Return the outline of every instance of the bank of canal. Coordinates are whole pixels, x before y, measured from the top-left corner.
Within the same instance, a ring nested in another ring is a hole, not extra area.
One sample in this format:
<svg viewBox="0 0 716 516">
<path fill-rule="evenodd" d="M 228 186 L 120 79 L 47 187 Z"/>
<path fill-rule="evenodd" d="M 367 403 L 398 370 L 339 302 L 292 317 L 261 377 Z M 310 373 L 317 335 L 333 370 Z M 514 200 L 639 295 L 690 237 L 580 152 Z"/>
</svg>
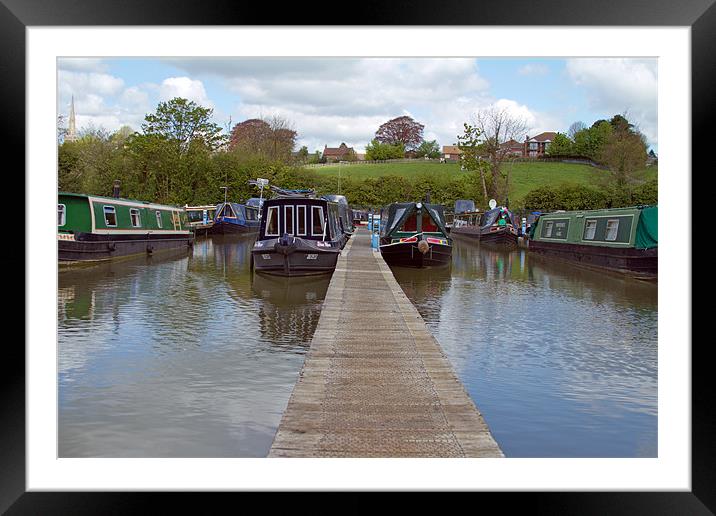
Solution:
<svg viewBox="0 0 716 516">
<path fill-rule="evenodd" d="M 249 266 L 251 239 L 234 237 L 198 239 L 191 254 L 167 255 L 59 272 L 58 328 L 59 360 L 59 455 L 63 457 L 266 457 L 314 333 L 329 280 L 252 277 Z M 531 257 L 522 250 L 511 253 L 493 253 L 470 243 L 456 242 L 452 267 L 443 270 L 421 271 L 394 268 L 395 277 L 441 344 L 461 382 L 477 404 L 506 457 L 627 457 L 656 455 L 657 315 L 657 286 L 583 271 L 568 265 L 558 267 Z"/>
</svg>

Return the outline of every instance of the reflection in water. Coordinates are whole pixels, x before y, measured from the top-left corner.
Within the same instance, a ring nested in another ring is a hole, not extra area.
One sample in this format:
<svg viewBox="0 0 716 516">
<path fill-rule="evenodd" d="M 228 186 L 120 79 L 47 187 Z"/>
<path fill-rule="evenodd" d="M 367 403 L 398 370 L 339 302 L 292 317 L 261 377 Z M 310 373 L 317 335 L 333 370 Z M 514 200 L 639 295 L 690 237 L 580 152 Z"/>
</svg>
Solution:
<svg viewBox="0 0 716 516">
<path fill-rule="evenodd" d="M 507 457 L 614 457 L 657 456 L 657 285 L 536 259 L 523 250 L 504 252 L 489 250 L 472 243 L 455 241 L 451 275 L 441 275 L 429 270 L 412 273 L 394 267 L 394 274 L 441 344 L 464 385 L 480 409 Z"/>
<path fill-rule="evenodd" d="M 328 284 L 286 285 L 277 284 L 265 286 L 257 293 L 248 264 L 253 238 L 226 236 L 217 238 L 198 238 L 192 252 L 174 256 L 161 253 L 148 258 L 110 263 L 95 267 L 60 271 L 58 299 L 59 390 L 59 455 L 63 457 L 130 457 L 245 457 L 266 455 L 297 376 L 317 321 Z M 306 299 L 303 303 L 293 303 L 293 297 Z"/>
</svg>

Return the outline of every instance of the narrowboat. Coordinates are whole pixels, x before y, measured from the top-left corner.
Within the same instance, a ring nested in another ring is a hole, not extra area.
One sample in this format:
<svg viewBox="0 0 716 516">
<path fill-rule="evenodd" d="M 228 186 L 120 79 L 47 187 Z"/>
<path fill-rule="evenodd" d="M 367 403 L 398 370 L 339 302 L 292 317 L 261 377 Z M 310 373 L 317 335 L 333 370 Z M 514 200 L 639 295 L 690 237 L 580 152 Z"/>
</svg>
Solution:
<svg viewBox="0 0 716 516">
<path fill-rule="evenodd" d="M 310 193 L 282 190 L 282 194 L 275 198 L 263 201 L 259 234 L 252 250 L 252 265 L 256 272 L 287 276 L 301 276 L 330 273 L 335 269 L 338 257 L 345 242 L 344 234 L 340 227 L 339 204 L 322 198 L 316 198 Z"/>
<path fill-rule="evenodd" d="M 184 208 L 115 197 L 102 197 L 73 193 L 59 192 L 58 197 L 58 261 L 64 263 L 101 261 L 119 257 L 144 254 L 173 249 L 186 249 L 192 246 L 194 241 L 194 235 Z"/>
<path fill-rule="evenodd" d="M 478 242 L 480 238 L 480 222 L 482 214 L 480 211 L 475 209 L 473 205 L 471 210 L 467 211 L 456 212 L 454 216 L 452 229 L 451 227 L 451 237 L 458 238 L 470 239 Z"/>
<path fill-rule="evenodd" d="M 354 232 L 355 230 L 352 213 L 349 207 L 346 197 L 342 195 L 324 195 L 323 198 L 327 200 L 338 204 L 339 212 L 339 220 L 341 227 L 341 231 L 343 232 L 345 241 L 347 241 Z"/>
<path fill-rule="evenodd" d="M 209 234 L 235 234 L 240 233 L 244 234 L 257 232 L 259 227 L 259 221 L 258 217 L 259 211 L 257 207 L 243 204 L 225 202 L 217 205 L 213 226 L 208 230 Z"/>
<path fill-rule="evenodd" d="M 503 250 L 513 250 L 518 248 L 518 226 L 514 221 L 514 216 L 506 207 L 500 206 L 489 210 L 482 214 L 480 221 L 479 234 L 479 243 L 483 245 Z"/>
<path fill-rule="evenodd" d="M 209 229 L 213 228 L 216 209 L 216 206 L 209 205 L 203 206 L 191 206 L 185 205 L 185 210 L 188 220 L 190 226 L 194 229 L 195 235 L 202 234 L 207 234 Z"/>
<path fill-rule="evenodd" d="M 530 253 L 566 260 L 588 267 L 617 272 L 638 278 L 649 279 L 656 279 L 658 274 L 658 205 L 597 210 L 558 212 L 541 215 L 531 227 L 528 248 Z"/>
<path fill-rule="evenodd" d="M 379 249 L 383 258 L 388 265 L 415 267 L 430 267 L 447 265 L 451 262 L 452 242 L 445 226 L 444 211 L 441 205 L 417 202 L 409 203 L 394 203 L 388 206 L 386 220 L 382 227 Z"/>
</svg>

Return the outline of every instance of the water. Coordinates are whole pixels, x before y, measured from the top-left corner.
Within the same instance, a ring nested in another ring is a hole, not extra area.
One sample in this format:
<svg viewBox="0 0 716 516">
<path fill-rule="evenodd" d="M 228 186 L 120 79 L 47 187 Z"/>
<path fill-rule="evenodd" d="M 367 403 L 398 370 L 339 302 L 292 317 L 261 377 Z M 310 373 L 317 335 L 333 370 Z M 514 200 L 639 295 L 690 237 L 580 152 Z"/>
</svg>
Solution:
<svg viewBox="0 0 716 516">
<path fill-rule="evenodd" d="M 284 279 L 250 275 L 249 262 L 251 238 L 199 238 L 193 251 L 60 272 L 58 306 L 59 456 L 69 457 L 266 457 L 314 332 L 330 278 Z M 556 266 L 522 251 L 498 253 L 456 240 L 452 266 L 441 270 L 394 269 L 396 278 L 426 320 L 507 457 L 618 457 L 657 456 L 657 285 L 584 271 L 569 265 Z"/>
<path fill-rule="evenodd" d="M 263 457 L 267 454 L 311 340 L 330 278 L 308 282 L 265 279 L 257 276 L 252 282 L 249 266 L 251 238 L 198 239 L 193 252 L 121 262 L 59 273 L 58 333 L 59 353 L 59 457 Z"/>
<path fill-rule="evenodd" d="M 506 457 L 657 457 L 657 285 L 581 269 L 569 264 L 558 265 L 522 250 L 511 252 L 493 252 L 475 244 L 456 240 L 451 268 L 443 271 L 393 269 L 396 279 L 416 307 L 447 354 L 460 380 L 482 413 Z"/>
</svg>

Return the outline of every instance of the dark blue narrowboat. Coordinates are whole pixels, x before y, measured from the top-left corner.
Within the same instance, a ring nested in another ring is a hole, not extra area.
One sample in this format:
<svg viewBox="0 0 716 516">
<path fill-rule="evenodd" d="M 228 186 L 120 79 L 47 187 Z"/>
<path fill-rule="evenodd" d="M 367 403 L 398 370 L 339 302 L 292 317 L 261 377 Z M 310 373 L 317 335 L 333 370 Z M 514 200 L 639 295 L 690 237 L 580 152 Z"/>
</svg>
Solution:
<svg viewBox="0 0 716 516">
<path fill-rule="evenodd" d="M 256 233 L 259 228 L 259 211 L 257 207 L 243 204 L 226 202 L 217 205 L 213 225 L 208 231 L 209 234 L 221 234 Z"/>
</svg>

